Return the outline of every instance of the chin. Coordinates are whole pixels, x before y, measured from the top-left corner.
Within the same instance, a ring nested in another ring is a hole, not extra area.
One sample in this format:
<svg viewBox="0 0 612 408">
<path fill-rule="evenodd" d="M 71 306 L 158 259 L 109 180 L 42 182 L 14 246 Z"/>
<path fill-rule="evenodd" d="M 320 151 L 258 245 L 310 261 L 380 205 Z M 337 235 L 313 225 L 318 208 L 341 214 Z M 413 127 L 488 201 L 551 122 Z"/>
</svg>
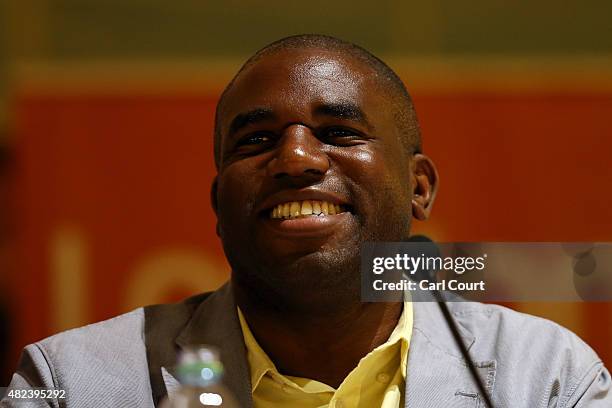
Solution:
<svg viewBox="0 0 612 408">
<path fill-rule="evenodd" d="M 271 259 L 262 260 L 264 265 L 268 265 L 265 269 L 261 270 L 259 278 L 265 280 L 268 286 L 276 293 L 283 294 L 287 301 L 305 303 L 317 302 L 322 303 L 336 302 L 343 298 L 360 299 L 360 261 L 359 252 L 355 247 L 350 248 L 334 249 L 330 248 L 285 258 L 285 262 L 280 262 L 276 256 Z"/>
</svg>

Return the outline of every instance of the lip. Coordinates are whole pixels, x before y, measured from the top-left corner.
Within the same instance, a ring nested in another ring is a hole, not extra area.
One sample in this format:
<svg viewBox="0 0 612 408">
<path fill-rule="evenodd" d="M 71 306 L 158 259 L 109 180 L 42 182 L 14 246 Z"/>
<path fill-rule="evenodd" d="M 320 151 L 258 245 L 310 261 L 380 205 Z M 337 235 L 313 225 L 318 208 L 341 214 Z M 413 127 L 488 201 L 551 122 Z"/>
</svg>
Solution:
<svg viewBox="0 0 612 408">
<path fill-rule="evenodd" d="M 320 201 L 326 201 L 331 203 L 340 205 L 345 207 L 350 206 L 346 200 L 334 193 L 311 188 L 298 190 L 284 190 L 274 194 L 265 199 L 258 207 L 256 211 L 261 215 L 268 216 L 270 211 L 277 205 L 295 201 L 313 200 Z"/>
<path fill-rule="evenodd" d="M 301 218 L 289 219 L 272 219 L 268 218 L 263 220 L 265 228 L 269 229 L 276 235 L 299 238 L 313 238 L 324 237 L 332 234 L 345 224 L 350 222 L 351 212 L 344 212 L 339 214 L 323 216 L 310 216 Z"/>
</svg>

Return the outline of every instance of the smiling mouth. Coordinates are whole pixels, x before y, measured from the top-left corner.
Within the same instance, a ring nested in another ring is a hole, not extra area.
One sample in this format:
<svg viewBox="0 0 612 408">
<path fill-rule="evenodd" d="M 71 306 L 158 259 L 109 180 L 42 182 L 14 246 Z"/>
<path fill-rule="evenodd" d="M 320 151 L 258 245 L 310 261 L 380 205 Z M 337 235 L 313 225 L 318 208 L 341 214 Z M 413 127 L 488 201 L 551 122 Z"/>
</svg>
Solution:
<svg viewBox="0 0 612 408">
<path fill-rule="evenodd" d="M 302 201 L 292 201 L 277 205 L 270 211 L 269 215 L 271 219 L 295 219 L 309 217 L 326 217 L 326 216 L 339 214 L 350 211 L 344 206 L 326 201 L 310 200 L 304 200 Z"/>
</svg>

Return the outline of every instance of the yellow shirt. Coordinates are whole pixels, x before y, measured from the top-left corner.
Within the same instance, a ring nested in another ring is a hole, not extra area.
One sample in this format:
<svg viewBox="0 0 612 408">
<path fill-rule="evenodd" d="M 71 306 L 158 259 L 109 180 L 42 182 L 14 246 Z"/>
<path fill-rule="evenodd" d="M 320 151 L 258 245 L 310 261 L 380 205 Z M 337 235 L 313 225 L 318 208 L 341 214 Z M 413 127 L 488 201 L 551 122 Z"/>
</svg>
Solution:
<svg viewBox="0 0 612 408">
<path fill-rule="evenodd" d="M 250 330 L 240 309 L 237 310 L 247 350 L 250 369 L 254 408 L 378 408 L 394 408 L 403 407 L 404 401 L 405 378 L 407 358 L 413 322 L 413 311 L 411 302 L 405 302 L 403 311 L 397 325 L 387 341 L 362 358 L 357 367 L 352 370 L 337 389 L 315 380 L 284 375 L 278 372 L 274 364 L 257 343 Z"/>
</svg>

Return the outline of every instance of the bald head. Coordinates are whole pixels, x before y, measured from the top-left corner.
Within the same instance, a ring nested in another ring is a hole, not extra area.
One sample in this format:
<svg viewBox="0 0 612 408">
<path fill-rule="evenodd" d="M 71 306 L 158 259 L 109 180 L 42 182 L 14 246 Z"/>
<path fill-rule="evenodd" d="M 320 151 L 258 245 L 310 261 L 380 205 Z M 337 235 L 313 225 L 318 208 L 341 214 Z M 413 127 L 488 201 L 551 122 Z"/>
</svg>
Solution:
<svg viewBox="0 0 612 408">
<path fill-rule="evenodd" d="M 416 153 L 421 151 L 421 141 L 419 125 L 411 98 L 406 88 L 401 80 L 391 68 L 378 58 L 366 50 L 354 44 L 333 37 L 313 34 L 307 34 L 283 38 L 268 45 L 256 52 L 253 56 L 249 58 L 230 82 L 222 94 L 216 109 L 214 143 L 215 164 L 219 167 L 221 151 L 222 130 L 220 125 L 224 106 L 232 88 L 240 76 L 251 67 L 264 59 L 271 58 L 282 52 L 306 50 L 310 51 L 319 49 L 326 52 L 331 52 L 343 57 L 355 60 L 371 71 L 381 90 L 387 94 L 386 96 L 393 110 L 393 117 L 401 138 L 402 144 L 409 153 Z"/>
</svg>

